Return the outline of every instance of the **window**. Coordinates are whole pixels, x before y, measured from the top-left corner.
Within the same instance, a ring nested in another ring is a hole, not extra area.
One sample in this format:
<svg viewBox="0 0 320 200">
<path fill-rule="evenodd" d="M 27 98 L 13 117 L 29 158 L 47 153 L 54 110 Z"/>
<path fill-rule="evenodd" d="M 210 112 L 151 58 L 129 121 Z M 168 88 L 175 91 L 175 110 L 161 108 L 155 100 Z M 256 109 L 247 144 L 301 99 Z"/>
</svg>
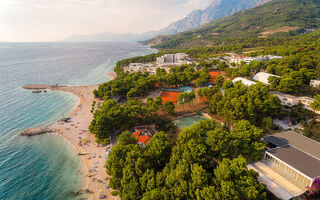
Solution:
<svg viewBox="0 0 320 200">
<path fill-rule="evenodd" d="M 309 186 L 311 185 L 311 180 L 307 180 L 306 185 Z"/>
<path fill-rule="evenodd" d="M 299 172 L 298 177 L 299 178 L 297 178 L 299 182 L 302 182 L 303 184 L 303 180 L 304 176 L 302 176 Z"/>
<path fill-rule="evenodd" d="M 297 179 L 297 175 L 298 175 L 296 171 L 293 171 L 293 176 L 296 180 Z"/>
</svg>

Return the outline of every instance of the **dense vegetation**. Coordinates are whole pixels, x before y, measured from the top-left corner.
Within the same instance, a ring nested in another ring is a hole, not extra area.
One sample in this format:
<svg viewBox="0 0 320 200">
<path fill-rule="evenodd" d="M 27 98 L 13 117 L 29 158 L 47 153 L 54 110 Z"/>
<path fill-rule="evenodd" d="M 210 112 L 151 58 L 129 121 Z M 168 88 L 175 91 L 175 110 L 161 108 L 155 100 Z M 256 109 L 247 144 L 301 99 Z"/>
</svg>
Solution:
<svg viewBox="0 0 320 200">
<path fill-rule="evenodd" d="M 148 73 L 134 73 L 130 74 L 126 73 L 116 77 L 114 80 L 101 84 L 98 89 L 94 91 L 94 96 L 97 98 L 101 98 L 106 100 L 115 97 L 119 98 L 121 97 L 125 97 L 129 99 L 145 94 L 146 94 L 152 89 L 155 84 L 155 80 L 149 77 Z"/>
<path fill-rule="evenodd" d="M 320 123 L 319 123 L 314 119 L 309 122 L 306 122 L 303 124 L 304 128 L 304 135 L 315 140 L 320 141 Z"/>
<path fill-rule="evenodd" d="M 263 155 L 263 150 L 265 146 L 261 141 L 262 131 L 252 125 L 247 121 L 239 121 L 232 130 L 224 128 L 215 121 L 206 120 L 186 129 L 180 133 L 175 144 L 171 143 L 169 139 L 165 133 L 158 133 L 152 138 L 150 143 L 144 148 L 136 144 L 136 141 L 130 133 L 126 132 L 119 136 L 119 142 L 113 147 L 106 165 L 107 173 L 113 177 L 110 180 L 110 185 L 123 200 L 127 200 L 142 199 L 146 200 L 169 199 L 266 199 L 266 195 L 264 187 L 257 182 L 257 173 L 247 169 L 247 161 L 258 159 Z"/>
<path fill-rule="evenodd" d="M 318 111 L 320 111 L 320 94 L 319 94 L 315 96 L 315 101 L 311 104 L 312 108 Z"/>
<path fill-rule="evenodd" d="M 122 132 L 140 124 L 147 124 L 151 122 L 155 122 L 158 117 L 157 112 L 162 106 L 162 101 L 160 97 L 155 98 L 157 99 L 148 98 L 147 105 L 142 105 L 141 101 L 135 100 L 130 100 L 126 103 L 122 105 L 113 100 L 106 100 L 95 112 L 93 118 L 89 127 L 90 132 L 94 134 L 98 141 L 102 142 L 107 143 L 110 135 Z"/>
<path fill-rule="evenodd" d="M 245 119 L 258 126 L 268 129 L 272 128 L 273 124 L 272 117 L 276 117 L 280 112 L 281 104 L 280 100 L 274 95 L 270 93 L 268 87 L 260 83 L 248 87 L 244 85 L 240 82 L 236 82 L 234 85 L 231 81 L 224 81 L 222 88 L 224 89 L 223 94 L 217 86 L 212 88 L 205 88 L 201 89 L 199 93 L 204 96 L 208 100 L 209 106 L 211 112 L 223 117 L 226 121 L 233 122 L 237 120 Z"/>
<path fill-rule="evenodd" d="M 122 73 L 113 80 L 105 83 L 101 84 L 98 89 L 93 92 L 95 97 L 107 100 L 113 98 L 125 98 L 130 99 L 144 95 L 148 94 L 151 90 L 156 88 L 156 85 L 163 87 L 169 87 L 173 86 L 178 87 L 182 85 L 196 85 L 201 86 L 207 83 L 210 77 L 206 68 L 199 71 L 194 71 L 196 70 L 194 66 L 183 65 L 178 67 L 171 67 L 169 74 L 163 69 L 158 68 L 155 75 L 150 75 L 147 73 Z"/>
<path fill-rule="evenodd" d="M 291 34 L 277 33 L 278 32 L 286 32 L 293 30 L 297 33 L 303 32 L 305 28 L 308 29 L 316 29 L 320 27 L 320 2 L 317 0 L 273 0 L 273 1 L 258 7 L 244 11 L 241 11 L 233 15 L 214 21 L 207 25 L 198 29 L 180 34 L 172 37 L 161 44 L 154 47 L 160 48 L 173 49 L 175 48 L 201 46 L 208 46 L 219 45 L 218 40 L 226 44 L 233 37 L 241 37 L 247 39 L 258 36 L 264 32 L 269 31 L 276 33 L 277 36 L 285 35 L 287 36 Z M 242 44 L 239 40 L 237 43 Z"/>
</svg>

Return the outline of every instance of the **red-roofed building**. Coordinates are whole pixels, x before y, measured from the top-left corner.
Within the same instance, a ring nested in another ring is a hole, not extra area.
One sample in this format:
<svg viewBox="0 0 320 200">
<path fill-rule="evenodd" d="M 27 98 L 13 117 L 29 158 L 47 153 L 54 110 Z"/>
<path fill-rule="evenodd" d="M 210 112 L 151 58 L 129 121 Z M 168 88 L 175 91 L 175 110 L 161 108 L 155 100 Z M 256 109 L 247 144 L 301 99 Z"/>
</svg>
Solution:
<svg viewBox="0 0 320 200">
<path fill-rule="evenodd" d="M 146 146 L 148 144 L 152 137 L 148 135 L 144 136 L 139 136 L 138 139 L 138 144 L 143 145 L 141 146 Z"/>
<path fill-rule="evenodd" d="M 149 143 L 152 137 L 155 133 L 153 129 L 153 128 L 145 126 L 139 126 L 134 128 L 134 132 L 132 133 L 135 138 L 138 139 L 138 144 L 144 147 Z"/>
</svg>

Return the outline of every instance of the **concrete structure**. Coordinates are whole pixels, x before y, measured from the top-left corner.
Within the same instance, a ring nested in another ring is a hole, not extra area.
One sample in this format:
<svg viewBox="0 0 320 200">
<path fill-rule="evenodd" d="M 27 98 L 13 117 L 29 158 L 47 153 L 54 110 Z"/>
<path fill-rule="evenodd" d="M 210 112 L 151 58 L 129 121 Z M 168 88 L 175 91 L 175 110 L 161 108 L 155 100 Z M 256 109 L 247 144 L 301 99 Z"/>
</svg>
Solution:
<svg viewBox="0 0 320 200">
<path fill-rule="evenodd" d="M 130 63 L 128 67 L 123 69 L 126 69 L 124 70 L 130 73 L 139 72 L 149 72 L 151 74 L 155 74 L 156 72 L 156 68 L 153 64 L 149 63 Z"/>
<path fill-rule="evenodd" d="M 166 54 L 160 57 L 157 57 L 156 62 L 156 63 L 158 66 L 171 65 L 179 66 L 181 65 L 188 64 L 192 63 L 192 62 L 189 57 L 188 54 L 182 53 L 179 53 L 175 54 Z"/>
<path fill-rule="evenodd" d="M 315 87 L 320 87 L 320 80 L 311 80 L 310 82 L 310 86 Z"/>
<path fill-rule="evenodd" d="M 315 100 L 314 98 L 306 97 L 299 97 L 291 95 L 278 92 L 273 91 L 270 93 L 272 93 L 277 96 L 280 100 L 281 101 L 281 105 L 292 107 L 298 105 L 299 103 L 303 105 L 303 108 L 308 110 L 312 111 L 317 114 L 320 114 L 320 111 L 317 111 L 312 108 L 311 105 Z"/>
<path fill-rule="evenodd" d="M 295 96 L 291 95 L 278 92 L 273 91 L 270 93 L 272 93 L 277 96 L 280 100 L 281 101 L 281 105 L 292 107 L 298 105 L 299 103 L 299 98 Z"/>
<path fill-rule="evenodd" d="M 305 109 L 307 109 L 316 113 L 316 114 L 320 114 L 320 111 L 317 111 L 312 108 L 311 105 L 315 100 L 314 98 L 306 97 L 298 97 L 299 101 L 299 103 L 301 103 Z"/>
<path fill-rule="evenodd" d="M 273 135 L 264 137 L 264 140 L 268 143 L 263 160 L 250 166 L 262 175 L 268 178 L 278 185 L 283 190 L 292 195 L 291 197 L 287 195 L 286 199 L 299 195 L 305 192 L 307 186 L 311 186 L 315 178 L 320 177 L 320 143 L 293 131 L 284 131 L 286 132 L 277 133 Z M 270 181 L 265 183 L 269 189 L 272 188 Z M 276 194 L 276 191 L 271 191 Z"/>
<path fill-rule="evenodd" d="M 273 76 L 275 77 L 279 77 L 280 79 L 280 76 L 275 75 L 268 73 L 264 72 L 260 72 L 256 74 L 252 77 L 253 80 L 261 82 L 268 85 L 269 83 L 269 77 Z"/>
<path fill-rule="evenodd" d="M 245 62 L 246 64 L 250 64 L 250 62 L 255 61 L 262 61 L 264 62 L 275 59 L 280 59 L 284 58 L 280 56 L 266 55 L 255 57 L 249 57 L 242 55 L 233 54 L 229 57 L 226 57 L 229 63 L 233 63 L 240 64 L 241 62 Z"/>
<path fill-rule="evenodd" d="M 238 82 L 236 81 L 241 81 L 244 85 L 249 86 L 256 84 L 256 82 L 249 80 L 245 78 L 239 77 L 236 78 L 231 81 L 234 83 Z"/>
</svg>

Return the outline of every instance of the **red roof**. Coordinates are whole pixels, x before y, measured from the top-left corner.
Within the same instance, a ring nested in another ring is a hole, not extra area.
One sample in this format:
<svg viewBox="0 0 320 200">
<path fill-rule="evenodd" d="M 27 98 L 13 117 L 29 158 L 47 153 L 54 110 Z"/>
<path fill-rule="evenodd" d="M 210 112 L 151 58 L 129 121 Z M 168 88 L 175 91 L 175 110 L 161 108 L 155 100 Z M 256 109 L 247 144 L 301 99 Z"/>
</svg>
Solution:
<svg viewBox="0 0 320 200">
<path fill-rule="evenodd" d="M 139 136 L 138 141 L 138 143 L 142 143 L 146 145 L 148 144 L 151 138 L 152 137 L 148 135 L 146 136 Z"/>
<path fill-rule="evenodd" d="M 246 58 L 248 56 L 240 55 L 234 55 L 235 58 Z"/>
<path fill-rule="evenodd" d="M 147 145 L 152 137 L 150 134 L 150 133 L 146 135 L 142 135 L 142 131 L 144 130 L 141 131 L 137 131 L 133 133 L 132 133 L 135 138 L 138 139 L 138 143 L 144 143 L 142 144 Z M 145 130 L 147 129 L 143 129 Z"/>
<path fill-rule="evenodd" d="M 138 132 L 134 132 L 133 135 L 136 139 L 137 138 L 140 136 L 141 132 L 142 131 L 136 131 Z"/>
</svg>

